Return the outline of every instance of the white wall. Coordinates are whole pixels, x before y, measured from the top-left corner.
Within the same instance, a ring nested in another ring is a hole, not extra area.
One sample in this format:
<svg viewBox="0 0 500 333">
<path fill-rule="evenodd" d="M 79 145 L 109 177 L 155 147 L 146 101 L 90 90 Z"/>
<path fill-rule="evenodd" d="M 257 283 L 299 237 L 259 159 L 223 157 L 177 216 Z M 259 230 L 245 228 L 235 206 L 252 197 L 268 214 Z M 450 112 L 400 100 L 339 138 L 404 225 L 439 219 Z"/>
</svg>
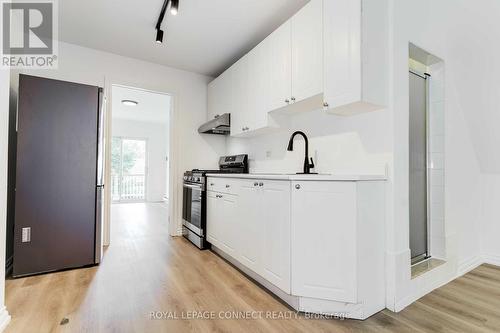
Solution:
<svg viewBox="0 0 500 333">
<path fill-rule="evenodd" d="M 390 113 L 386 110 L 382 110 L 353 117 L 345 117 L 330 115 L 320 110 L 291 117 L 290 126 L 281 128 L 275 133 L 242 139 L 227 137 L 228 154 L 248 153 L 250 160 L 250 171 L 257 173 L 294 173 L 303 171 L 304 153 L 304 142 L 300 136 L 295 137 L 294 152 L 288 152 L 287 147 L 291 134 L 297 130 L 304 131 L 309 137 L 309 154 L 314 160 L 316 167 L 315 172 L 322 173 L 353 174 L 385 174 L 387 165 L 392 158 L 391 149 Z"/>
<path fill-rule="evenodd" d="M 5 304 L 5 279 L 3 278 L 5 275 L 5 260 L 6 238 L 6 219 L 7 197 L 7 171 L 8 149 L 8 138 L 9 92 L 9 86 L 10 74 L 8 70 L 0 69 L 0 278 L 0 331 L 2 331 L 8 323 L 10 318 L 4 304 Z"/>
<path fill-rule="evenodd" d="M 61 42 L 59 46 L 59 70 L 34 70 L 29 74 L 64 80 L 101 86 L 106 88 L 107 101 L 111 101 L 110 90 L 112 84 L 116 84 L 173 94 L 173 113 L 170 118 L 172 138 L 171 147 L 171 190 L 170 211 L 173 222 L 170 230 L 172 234 L 180 234 L 181 226 L 182 191 L 182 175 L 184 171 L 194 168 L 212 168 L 217 167 L 218 157 L 224 154 L 225 148 L 225 143 L 223 138 L 216 136 L 200 136 L 197 132 L 198 126 L 205 121 L 207 104 L 207 84 L 211 78 L 202 75 L 167 67 Z M 11 84 L 17 86 L 15 74 Z M 111 110 L 108 102 L 108 112 Z"/>
<path fill-rule="evenodd" d="M 479 234 L 480 230 L 479 214 L 480 210 L 480 169 L 466 117 L 471 110 L 462 102 L 461 97 L 469 92 L 459 90 L 464 78 L 459 75 L 464 65 L 462 57 L 464 52 L 469 53 L 467 44 L 461 42 L 460 35 L 454 28 L 475 19 L 480 26 L 481 16 L 472 18 L 460 6 L 465 1 L 446 0 L 440 1 L 424 0 L 420 1 L 402 0 L 390 0 L 392 41 L 391 46 L 391 73 L 392 108 L 394 123 L 394 194 L 392 218 L 388 220 L 388 228 L 393 231 L 388 240 L 387 259 L 389 286 L 387 297 L 387 306 L 392 309 L 399 310 L 427 292 L 453 278 L 473 265 L 475 260 L 480 254 Z M 445 149 L 446 153 L 445 162 L 446 260 L 446 264 L 428 274 L 412 280 L 409 264 L 408 181 L 408 47 L 409 41 L 444 60 L 445 64 Z M 469 2 L 473 7 L 478 4 Z"/>
<path fill-rule="evenodd" d="M 112 135 L 120 137 L 146 139 L 147 141 L 147 170 L 148 168 L 146 191 L 146 201 L 155 202 L 162 201 L 166 190 L 167 163 L 165 157 L 168 156 L 168 129 L 166 124 L 147 122 L 114 118 L 112 121 Z"/>
</svg>

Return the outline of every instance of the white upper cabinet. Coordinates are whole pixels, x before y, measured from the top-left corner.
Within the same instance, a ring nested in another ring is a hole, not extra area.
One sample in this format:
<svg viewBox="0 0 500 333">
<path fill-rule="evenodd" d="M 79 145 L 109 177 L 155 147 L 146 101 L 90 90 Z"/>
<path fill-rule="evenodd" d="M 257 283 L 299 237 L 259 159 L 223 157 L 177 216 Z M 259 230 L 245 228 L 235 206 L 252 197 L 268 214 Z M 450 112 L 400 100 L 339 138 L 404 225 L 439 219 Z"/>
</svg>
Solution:
<svg viewBox="0 0 500 333">
<path fill-rule="evenodd" d="M 223 73 L 217 78 L 210 82 L 208 86 L 208 120 L 213 119 L 223 114 L 228 113 L 232 113 L 232 71 L 228 70 Z"/>
<path fill-rule="evenodd" d="M 360 39 L 361 15 L 354 15 L 356 13 L 361 13 L 361 2 L 358 0 L 353 1 L 337 0 L 324 1 L 324 64 L 325 68 L 324 73 L 324 99 L 329 108 L 334 108 L 361 100 L 361 60 Z M 353 15 L 344 15 L 345 13 L 353 13 Z"/>
<path fill-rule="evenodd" d="M 228 112 L 231 113 L 231 136 L 255 135 L 265 130 L 279 126 L 275 123 L 277 111 L 284 114 L 317 110 L 323 108 L 326 112 L 341 115 L 351 115 L 381 109 L 387 102 L 387 51 L 388 47 L 387 20 L 385 12 L 374 2 L 367 1 L 362 9 L 362 0 L 312 0 L 228 70 L 208 85 L 208 118 Z"/>
<path fill-rule="evenodd" d="M 347 0 L 325 0 L 323 4 L 324 38 L 324 106 L 328 113 L 347 116 L 378 110 L 387 104 L 387 91 L 388 73 L 387 69 L 388 32 L 386 12 L 376 1 Z"/>
<path fill-rule="evenodd" d="M 292 75 L 292 91 L 291 102 L 298 102 L 306 99 L 323 92 L 323 24 L 322 20 L 323 12 L 323 0 L 312 0 L 299 11 L 291 20 L 291 51 L 292 67 L 291 71 Z"/>
<path fill-rule="evenodd" d="M 268 101 L 267 112 L 285 107 L 289 105 L 291 101 L 292 91 L 292 76 L 291 71 L 292 67 L 291 62 L 291 22 L 287 21 L 279 28 L 270 35 L 263 43 L 266 43 L 269 50 L 269 69 L 270 83 Z"/>
<path fill-rule="evenodd" d="M 253 117 L 251 114 L 251 110 L 249 106 L 250 89 L 249 64 L 249 57 L 246 55 L 230 68 L 232 75 L 232 95 L 228 97 L 232 99 L 231 126 L 231 135 L 238 135 L 244 132 L 249 128 L 253 127 Z"/>
</svg>

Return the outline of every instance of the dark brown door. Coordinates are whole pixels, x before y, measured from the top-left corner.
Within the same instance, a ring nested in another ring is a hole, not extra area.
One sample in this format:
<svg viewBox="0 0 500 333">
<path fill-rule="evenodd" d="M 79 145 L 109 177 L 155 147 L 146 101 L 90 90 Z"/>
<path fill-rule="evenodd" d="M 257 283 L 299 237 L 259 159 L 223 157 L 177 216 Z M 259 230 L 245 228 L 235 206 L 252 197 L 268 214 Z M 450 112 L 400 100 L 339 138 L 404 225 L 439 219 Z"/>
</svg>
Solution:
<svg viewBox="0 0 500 333">
<path fill-rule="evenodd" d="M 14 276 L 18 276 L 82 266 L 94 263 L 95 239 L 95 219 L 98 123 L 98 88 L 90 86 L 24 75 L 20 75 L 19 86 L 17 158 L 14 249 Z"/>
</svg>

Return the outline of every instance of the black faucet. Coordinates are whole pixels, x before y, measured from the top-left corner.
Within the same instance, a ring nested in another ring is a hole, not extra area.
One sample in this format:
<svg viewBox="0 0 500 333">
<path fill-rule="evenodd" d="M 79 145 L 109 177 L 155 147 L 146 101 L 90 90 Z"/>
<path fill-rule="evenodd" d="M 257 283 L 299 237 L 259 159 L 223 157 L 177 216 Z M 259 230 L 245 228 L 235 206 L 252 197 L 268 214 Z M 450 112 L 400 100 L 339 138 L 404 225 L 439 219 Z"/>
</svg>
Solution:
<svg viewBox="0 0 500 333">
<path fill-rule="evenodd" d="M 289 141 L 289 142 L 287 150 L 289 151 L 293 151 L 293 142 L 296 135 L 300 135 L 304 138 L 305 144 L 305 156 L 303 170 L 303 174 L 313 174 L 310 172 L 311 168 L 315 168 L 314 163 L 312 158 L 310 158 L 310 162 L 309 163 L 308 148 L 308 139 L 306 135 L 306 134 L 301 131 L 297 131 L 292 134 L 292 135 Z"/>
</svg>

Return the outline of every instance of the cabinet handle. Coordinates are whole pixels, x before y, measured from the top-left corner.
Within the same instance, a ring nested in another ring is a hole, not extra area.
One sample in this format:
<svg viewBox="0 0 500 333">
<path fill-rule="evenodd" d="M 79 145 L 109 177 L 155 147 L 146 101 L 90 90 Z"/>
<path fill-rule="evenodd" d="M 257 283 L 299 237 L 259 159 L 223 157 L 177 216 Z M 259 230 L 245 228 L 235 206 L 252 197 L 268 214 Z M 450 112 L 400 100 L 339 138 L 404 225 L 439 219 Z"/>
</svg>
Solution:
<svg viewBox="0 0 500 333">
<path fill-rule="evenodd" d="M 328 108 L 329 106 L 330 105 L 326 102 L 324 102 L 323 105 L 323 107 Z"/>
<path fill-rule="evenodd" d="M 298 191 L 301 187 L 300 184 L 296 184 L 295 187 Z"/>
<path fill-rule="evenodd" d="M 290 100 L 289 99 L 285 99 L 285 103 L 289 104 L 290 102 Z"/>
<path fill-rule="evenodd" d="M 258 182 L 254 182 L 254 186 L 258 186 L 260 184 Z"/>
<path fill-rule="evenodd" d="M 214 183 L 210 183 L 210 186 L 214 186 L 215 184 Z"/>
<path fill-rule="evenodd" d="M 294 102 L 296 100 L 295 97 L 291 97 L 291 101 Z"/>
<path fill-rule="evenodd" d="M 261 187 L 265 184 L 262 182 L 260 182 L 259 185 Z"/>
<path fill-rule="evenodd" d="M 242 127 L 242 131 L 245 131 L 245 127 Z"/>
<path fill-rule="evenodd" d="M 228 188 L 231 186 L 227 184 L 226 183 L 225 187 Z"/>
</svg>

